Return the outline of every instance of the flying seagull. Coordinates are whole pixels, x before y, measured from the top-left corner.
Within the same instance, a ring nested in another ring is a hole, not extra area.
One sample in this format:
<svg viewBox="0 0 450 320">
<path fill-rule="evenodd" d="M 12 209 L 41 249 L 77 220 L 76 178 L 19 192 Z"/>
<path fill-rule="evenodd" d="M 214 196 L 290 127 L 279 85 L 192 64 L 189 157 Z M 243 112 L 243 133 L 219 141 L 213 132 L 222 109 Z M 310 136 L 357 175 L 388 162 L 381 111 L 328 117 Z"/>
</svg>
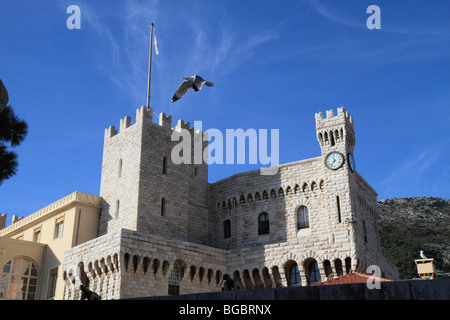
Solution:
<svg viewBox="0 0 450 320">
<path fill-rule="evenodd" d="M 420 252 L 420 257 L 423 259 L 428 259 L 424 254 L 424 253 L 421 249 Z"/>
<path fill-rule="evenodd" d="M 213 87 L 214 83 L 206 81 L 201 77 L 198 75 L 194 75 L 196 76 L 183 77 L 183 79 L 185 79 L 178 88 L 174 95 L 172 99 L 172 103 L 182 98 L 187 92 L 191 88 L 196 92 L 200 91 L 203 85 L 210 86 L 208 87 Z"/>
</svg>

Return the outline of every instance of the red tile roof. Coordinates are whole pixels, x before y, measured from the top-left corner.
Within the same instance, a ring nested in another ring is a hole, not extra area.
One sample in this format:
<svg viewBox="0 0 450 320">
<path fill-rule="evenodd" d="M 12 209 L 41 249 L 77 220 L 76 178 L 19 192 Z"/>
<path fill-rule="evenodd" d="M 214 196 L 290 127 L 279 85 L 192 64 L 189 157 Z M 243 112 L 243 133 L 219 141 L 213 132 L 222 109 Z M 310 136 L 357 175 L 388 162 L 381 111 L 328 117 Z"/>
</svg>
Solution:
<svg viewBox="0 0 450 320">
<path fill-rule="evenodd" d="M 348 274 L 332 279 L 324 281 L 319 283 L 313 284 L 313 286 L 324 285 L 348 284 L 355 283 L 366 283 L 369 277 L 371 281 L 375 280 L 382 281 L 393 281 L 393 280 L 377 277 L 369 275 L 356 272 Z"/>
</svg>

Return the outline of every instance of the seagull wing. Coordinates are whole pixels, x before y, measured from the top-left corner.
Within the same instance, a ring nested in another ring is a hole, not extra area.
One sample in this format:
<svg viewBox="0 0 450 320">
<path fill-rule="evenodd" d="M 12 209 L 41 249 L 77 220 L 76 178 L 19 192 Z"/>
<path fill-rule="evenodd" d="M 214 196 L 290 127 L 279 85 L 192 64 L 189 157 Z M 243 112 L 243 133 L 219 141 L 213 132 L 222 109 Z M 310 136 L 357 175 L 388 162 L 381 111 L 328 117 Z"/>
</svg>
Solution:
<svg viewBox="0 0 450 320">
<path fill-rule="evenodd" d="M 187 92 L 191 87 L 192 89 L 193 81 L 191 80 L 187 80 L 183 82 L 182 82 L 175 93 L 172 99 L 172 102 L 174 102 L 182 98 Z"/>
<path fill-rule="evenodd" d="M 209 86 L 210 87 L 214 86 L 214 84 L 203 79 L 201 76 L 197 75 L 195 77 L 194 75 L 194 80 L 193 89 L 196 91 L 200 91 L 203 85 Z"/>
<path fill-rule="evenodd" d="M 202 87 L 205 82 L 205 80 L 199 76 L 195 76 L 193 84 L 193 88 L 196 92 L 201 90 Z"/>
</svg>

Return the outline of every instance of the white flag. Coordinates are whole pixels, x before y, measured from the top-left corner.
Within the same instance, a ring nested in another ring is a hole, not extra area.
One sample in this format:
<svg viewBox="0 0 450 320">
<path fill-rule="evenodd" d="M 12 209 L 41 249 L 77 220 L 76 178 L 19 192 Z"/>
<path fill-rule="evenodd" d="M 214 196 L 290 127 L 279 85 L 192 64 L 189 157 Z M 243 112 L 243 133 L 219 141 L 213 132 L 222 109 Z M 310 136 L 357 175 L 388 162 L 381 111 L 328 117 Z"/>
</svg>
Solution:
<svg viewBox="0 0 450 320">
<path fill-rule="evenodd" d="M 154 35 L 154 40 L 155 52 L 157 56 L 159 54 L 157 42 L 156 36 L 156 32 Z"/>
</svg>

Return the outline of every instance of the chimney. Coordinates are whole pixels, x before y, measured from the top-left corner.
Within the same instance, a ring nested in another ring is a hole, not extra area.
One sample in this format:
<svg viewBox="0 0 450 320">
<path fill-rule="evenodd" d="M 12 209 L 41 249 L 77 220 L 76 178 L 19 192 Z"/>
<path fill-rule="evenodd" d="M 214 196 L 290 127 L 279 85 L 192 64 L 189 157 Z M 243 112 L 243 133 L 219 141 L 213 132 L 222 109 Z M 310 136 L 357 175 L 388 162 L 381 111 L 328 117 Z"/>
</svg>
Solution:
<svg viewBox="0 0 450 320">
<path fill-rule="evenodd" d="M 415 261 L 417 268 L 417 272 L 419 276 L 423 279 L 434 279 L 436 275 L 436 271 L 435 262 L 433 258 L 429 258 L 427 259 L 419 259 L 415 260 Z"/>
</svg>

